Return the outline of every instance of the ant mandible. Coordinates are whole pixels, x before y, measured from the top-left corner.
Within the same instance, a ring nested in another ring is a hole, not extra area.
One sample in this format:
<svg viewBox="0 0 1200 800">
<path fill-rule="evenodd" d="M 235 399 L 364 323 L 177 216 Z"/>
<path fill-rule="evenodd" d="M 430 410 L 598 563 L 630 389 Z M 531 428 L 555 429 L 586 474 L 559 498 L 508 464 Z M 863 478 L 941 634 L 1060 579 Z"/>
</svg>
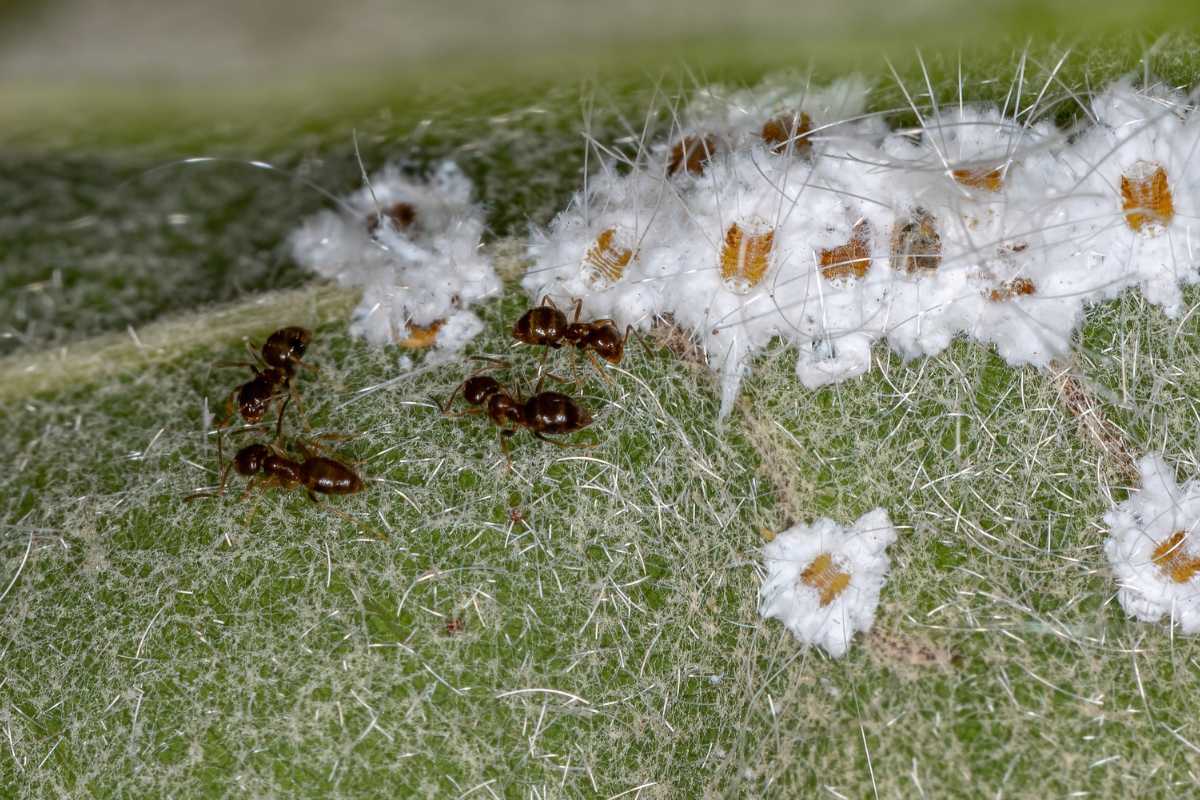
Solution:
<svg viewBox="0 0 1200 800">
<path fill-rule="evenodd" d="M 559 435 L 580 431 L 593 421 L 589 411 L 569 397 L 560 393 L 540 390 L 523 402 L 508 392 L 498 380 L 486 375 L 474 375 L 458 386 L 443 405 L 443 413 L 448 415 L 455 396 L 461 390 L 466 401 L 475 407 L 461 413 L 466 414 L 485 413 L 498 428 L 502 449 L 507 459 L 509 448 L 507 439 L 523 428 L 530 431 L 535 437 L 561 447 L 574 447 L 590 445 L 574 445 L 550 439 L 547 435 Z"/>
<path fill-rule="evenodd" d="M 628 325 L 623 336 L 612 319 L 603 319 L 586 322 L 579 322 L 583 299 L 576 299 L 572 321 L 568 323 L 566 316 L 553 303 L 548 294 L 542 300 L 541 304 L 529 310 L 514 324 L 512 336 L 522 343 L 557 349 L 565 343 L 573 346 L 580 352 L 585 353 L 593 365 L 605 380 L 610 380 L 596 359 L 597 355 L 609 363 L 615 365 L 621 362 L 632 327 Z"/>
</svg>

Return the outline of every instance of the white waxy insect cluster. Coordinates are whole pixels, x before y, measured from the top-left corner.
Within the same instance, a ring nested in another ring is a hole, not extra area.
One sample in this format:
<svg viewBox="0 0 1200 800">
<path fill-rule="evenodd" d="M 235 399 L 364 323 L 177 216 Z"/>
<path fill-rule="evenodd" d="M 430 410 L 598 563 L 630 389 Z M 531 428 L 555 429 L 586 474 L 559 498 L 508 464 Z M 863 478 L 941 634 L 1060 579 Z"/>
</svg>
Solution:
<svg viewBox="0 0 1200 800">
<path fill-rule="evenodd" d="M 874 615 L 890 564 L 885 550 L 898 536 L 885 510 L 877 509 L 861 516 L 851 527 L 844 527 L 827 518 L 819 519 L 810 525 L 799 524 L 779 534 L 762 549 L 767 574 L 760 591 L 760 613 L 763 617 L 779 619 L 800 641 L 819 646 L 835 658 L 845 654 L 855 633 L 868 631 L 874 623 Z"/>
<path fill-rule="evenodd" d="M 482 323 L 469 307 L 500 292 L 500 280 L 480 248 L 484 224 L 483 211 L 471 201 L 472 184 L 453 162 L 443 162 L 426 181 L 409 179 L 394 165 L 373 176 L 367 186 L 345 199 L 339 210 L 325 210 L 306 220 L 290 239 L 293 256 L 301 265 L 346 286 L 363 286 L 364 295 L 352 318 L 351 332 L 377 344 L 397 344 L 413 348 L 431 346 L 448 353 L 459 350 L 483 329 Z"/>
<path fill-rule="evenodd" d="M 863 114 L 870 91 L 861 80 L 848 79 L 820 91 L 796 91 L 779 82 L 725 96 L 717 88 L 699 92 L 668 140 L 647 148 L 625 170 L 608 161 L 547 229 L 534 233 L 524 287 L 535 300 L 549 294 L 563 308 L 582 298 L 584 315 L 645 329 L 664 316 L 694 334 L 722 379 L 721 414 L 728 414 L 754 354 L 777 336 L 797 347 L 797 377 L 809 389 L 856 376 L 870 369 L 872 344 L 884 338 L 905 359 L 937 354 L 959 335 L 992 344 L 1008 363 L 1043 366 L 1067 352 L 1086 306 L 1136 286 L 1171 315 L 1180 313 L 1179 286 L 1200 278 L 1200 230 L 1195 206 L 1200 202 L 1200 117 L 1178 92 L 1117 82 L 1092 100 L 1086 111 L 1095 121 L 1072 140 L 1036 117 L 1036 103 L 1016 110 L 956 103 L 922 115 L 914 129 L 889 131 L 878 118 Z"/>
<path fill-rule="evenodd" d="M 1123 610 L 1141 621 L 1156 622 L 1165 618 L 1185 634 L 1200 633 L 1200 483 L 1193 479 L 1179 485 L 1172 470 L 1160 455 L 1152 454 L 1140 460 L 1141 487 L 1103 517 L 1111 533 L 1105 544 L 1105 551 L 1119 586 L 1118 598 Z"/>
</svg>

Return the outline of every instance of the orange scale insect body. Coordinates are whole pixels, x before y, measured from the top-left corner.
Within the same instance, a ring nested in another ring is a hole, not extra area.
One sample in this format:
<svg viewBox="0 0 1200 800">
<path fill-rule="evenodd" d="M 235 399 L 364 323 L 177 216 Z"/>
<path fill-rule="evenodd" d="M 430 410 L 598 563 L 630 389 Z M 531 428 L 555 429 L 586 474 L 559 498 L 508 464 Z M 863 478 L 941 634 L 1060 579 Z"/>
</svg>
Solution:
<svg viewBox="0 0 1200 800">
<path fill-rule="evenodd" d="M 732 223 L 726 230 L 720 253 L 720 268 L 722 279 L 729 289 L 738 294 L 745 294 L 761 283 L 769 270 L 775 235 L 774 229 L 769 228 L 764 231 L 754 233 L 746 231 L 737 223 Z"/>
<path fill-rule="evenodd" d="M 1157 545 L 1153 553 L 1152 560 L 1165 577 L 1176 583 L 1186 583 L 1192 580 L 1200 571 L 1200 558 L 1185 551 L 1183 545 L 1186 540 L 1186 533 L 1180 529 Z"/>
<path fill-rule="evenodd" d="M 851 576 L 839 568 L 829 553 L 821 553 L 801 572 L 800 581 L 804 584 L 818 591 L 820 606 L 823 608 L 829 606 L 849 585 Z"/>
<path fill-rule="evenodd" d="M 582 266 L 585 280 L 591 289 L 602 289 L 613 285 L 620 281 L 636 253 L 632 248 L 620 246 L 617 240 L 617 228 L 611 227 L 602 231 L 585 253 Z"/>
<path fill-rule="evenodd" d="M 968 188 L 978 189 L 994 193 L 999 191 L 1003 188 L 1004 176 L 1002 168 L 994 168 L 990 169 L 986 168 L 966 168 L 952 170 L 951 175 L 957 183 Z"/>
<path fill-rule="evenodd" d="M 850 240 L 846 244 L 819 251 L 819 269 L 824 278 L 832 281 L 852 278 L 863 279 L 871 268 L 871 251 L 870 247 L 871 227 L 865 219 L 860 219 L 853 227 Z"/>
<path fill-rule="evenodd" d="M 1131 230 L 1151 236 L 1158 235 L 1170 224 L 1174 216 L 1174 204 L 1167 173 L 1162 165 L 1148 161 L 1138 161 L 1121 175 L 1120 189 L 1126 222 Z"/>
<path fill-rule="evenodd" d="M 1011 281 L 1007 281 L 990 290 L 987 298 L 992 302 L 1004 302 L 1022 296 L 1029 296 L 1036 293 L 1035 283 L 1027 278 L 1016 278 Z"/>
</svg>

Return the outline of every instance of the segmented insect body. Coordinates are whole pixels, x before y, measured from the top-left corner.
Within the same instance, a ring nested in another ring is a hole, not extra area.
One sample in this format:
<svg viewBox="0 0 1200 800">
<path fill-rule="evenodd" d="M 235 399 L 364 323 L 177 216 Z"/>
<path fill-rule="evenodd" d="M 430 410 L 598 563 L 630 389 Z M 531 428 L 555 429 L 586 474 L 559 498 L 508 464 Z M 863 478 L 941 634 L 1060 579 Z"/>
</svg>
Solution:
<svg viewBox="0 0 1200 800">
<path fill-rule="evenodd" d="M 668 174 L 673 176 L 683 172 L 693 176 L 699 176 L 718 151 L 718 141 L 713 135 L 686 135 L 673 145 L 668 166 Z"/>
<path fill-rule="evenodd" d="M 1003 168 L 984 168 L 965 168 L 952 170 L 952 175 L 955 181 L 961 185 L 971 188 L 980 189 L 990 192 L 999 192 L 1003 186 Z"/>
<path fill-rule="evenodd" d="M 992 302 L 1003 302 L 1021 296 L 1027 296 L 1035 294 L 1036 290 L 1035 284 L 1027 278 L 1020 277 L 1004 283 L 988 292 L 988 299 Z"/>
<path fill-rule="evenodd" d="M 927 210 L 917 207 L 911 216 L 897 223 L 892 233 L 891 252 L 893 268 L 911 274 L 935 271 L 940 266 L 942 255 L 942 242 L 936 226 L 936 219 Z"/>
<path fill-rule="evenodd" d="M 626 269 L 636 254 L 633 248 L 622 246 L 618 239 L 618 230 L 613 226 L 602 231 L 586 252 L 582 263 L 584 279 L 591 289 L 604 289 L 617 283 L 623 276 Z"/>
<path fill-rule="evenodd" d="M 726 287 L 738 294 L 746 294 L 763 280 L 770 267 L 770 260 L 774 243 L 774 229 L 768 228 L 756 232 L 744 230 L 739 223 L 733 223 L 727 228 L 720 254 L 720 272 Z"/>
<path fill-rule="evenodd" d="M 819 257 L 819 268 L 823 277 L 830 280 L 838 280 L 852 278 L 862 279 L 871 268 L 871 254 L 870 247 L 871 227 L 867 220 L 860 218 L 853 227 L 850 240 L 847 244 L 828 249 L 821 250 Z"/>
<path fill-rule="evenodd" d="M 578 431 L 591 424 L 592 418 L 589 412 L 568 396 L 555 392 L 547 391 L 536 394 L 527 400 L 523 409 L 523 425 L 538 434 L 563 434 Z"/>
<path fill-rule="evenodd" d="M 566 316 L 544 298 L 542 304 L 529 310 L 515 323 L 512 333 L 514 338 L 526 344 L 546 346 L 557 349 L 561 347 L 563 338 L 568 328 L 568 322 Z"/>
<path fill-rule="evenodd" d="M 790 152 L 795 155 L 804 156 L 810 153 L 813 144 L 806 136 L 812 131 L 812 121 L 809 115 L 803 112 L 792 112 L 782 114 L 764 123 L 759 136 L 773 153 L 781 155 Z"/>
<path fill-rule="evenodd" d="M 619 364 L 623 357 L 624 347 L 630 330 L 623 336 L 612 320 L 598 320 L 589 322 L 574 322 L 570 324 L 562 338 L 581 351 L 594 353 L 612 364 Z"/>
<path fill-rule="evenodd" d="M 1120 185 L 1123 207 L 1127 224 L 1133 231 L 1152 236 L 1159 234 L 1170 224 L 1174 216 L 1174 203 L 1165 169 L 1156 162 L 1138 161 L 1121 175 Z"/>
<path fill-rule="evenodd" d="M 443 405 L 443 413 L 448 413 L 455 395 L 460 390 L 468 403 L 482 410 L 499 430 L 502 442 L 522 428 L 528 430 L 536 437 L 549 441 L 545 436 L 576 432 L 592 423 L 591 414 L 571 398 L 556 392 L 539 392 L 523 402 L 511 394 L 495 379 L 486 375 L 475 375 L 463 382 Z"/>
<path fill-rule="evenodd" d="M 1152 560 L 1164 576 L 1177 583 L 1186 583 L 1192 580 L 1200 571 L 1200 559 L 1185 551 L 1183 546 L 1188 535 L 1181 530 L 1175 532 L 1169 537 L 1158 544 L 1153 552 Z"/>
<path fill-rule="evenodd" d="M 240 449 L 234 458 L 234 467 L 239 474 L 250 477 L 259 474 L 265 477 L 264 485 L 274 485 L 284 489 L 291 489 L 302 486 L 311 494 L 345 495 L 361 491 L 364 485 L 362 480 L 354 470 L 341 462 L 331 458 L 306 454 L 304 461 L 296 461 L 276 450 L 263 444 L 253 444 Z"/>
</svg>

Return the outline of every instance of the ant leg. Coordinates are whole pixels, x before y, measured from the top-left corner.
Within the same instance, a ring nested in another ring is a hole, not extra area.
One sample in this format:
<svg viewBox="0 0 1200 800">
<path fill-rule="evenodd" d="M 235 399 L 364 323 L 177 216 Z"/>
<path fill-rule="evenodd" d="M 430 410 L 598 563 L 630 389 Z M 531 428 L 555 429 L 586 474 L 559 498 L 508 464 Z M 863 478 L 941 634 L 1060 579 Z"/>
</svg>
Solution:
<svg viewBox="0 0 1200 800">
<path fill-rule="evenodd" d="M 282 431 L 286 408 L 293 396 L 290 392 L 288 396 L 284 398 L 280 406 L 276 428 L 276 433 L 274 443 L 279 444 L 282 440 Z"/>
<path fill-rule="evenodd" d="M 231 461 L 229 464 L 225 465 L 221 471 L 218 489 L 215 493 L 207 491 L 194 493 L 185 497 L 184 502 L 190 502 L 197 499 L 209 497 L 218 497 L 224 494 L 227 479 L 230 469 L 234 466 Z"/>
<path fill-rule="evenodd" d="M 218 362 L 214 362 L 212 366 L 221 368 L 228 367 L 247 367 L 253 370 L 258 375 L 260 371 L 257 364 L 252 362 L 236 361 L 220 361 Z"/>
<path fill-rule="evenodd" d="M 264 364 L 266 363 L 262 356 L 260 347 L 252 343 L 249 339 L 245 339 L 244 344 L 247 350 L 256 363 L 260 364 Z"/>
<path fill-rule="evenodd" d="M 611 386 L 613 383 L 613 379 L 607 375 L 607 371 L 597 358 L 594 353 L 589 351 L 587 354 L 589 361 L 599 374 L 601 378 Z"/>
<path fill-rule="evenodd" d="M 387 541 L 389 537 L 387 533 L 365 523 L 361 522 L 346 512 L 329 503 L 320 504 L 323 509 L 330 511 L 340 516 L 345 520 L 356 527 L 360 527 L 373 534 L 375 539 L 381 541 Z M 309 492 L 310 496 L 316 503 L 318 499 Z"/>
<path fill-rule="evenodd" d="M 564 442 L 549 438 L 540 432 L 534 432 L 534 436 L 539 439 L 561 448 L 570 449 L 589 449 L 595 447 L 599 443 L 582 443 Z"/>
<path fill-rule="evenodd" d="M 309 423 L 299 395 L 289 381 L 288 384 L 288 397 L 295 402 L 297 412 L 299 416 L 303 426 L 306 431 L 311 431 L 311 427 Z"/>
<path fill-rule="evenodd" d="M 583 299 L 578 297 L 575 302 L 573 315 L 572 324 L 578 323 L 581 315 Z"/>
</svg>

